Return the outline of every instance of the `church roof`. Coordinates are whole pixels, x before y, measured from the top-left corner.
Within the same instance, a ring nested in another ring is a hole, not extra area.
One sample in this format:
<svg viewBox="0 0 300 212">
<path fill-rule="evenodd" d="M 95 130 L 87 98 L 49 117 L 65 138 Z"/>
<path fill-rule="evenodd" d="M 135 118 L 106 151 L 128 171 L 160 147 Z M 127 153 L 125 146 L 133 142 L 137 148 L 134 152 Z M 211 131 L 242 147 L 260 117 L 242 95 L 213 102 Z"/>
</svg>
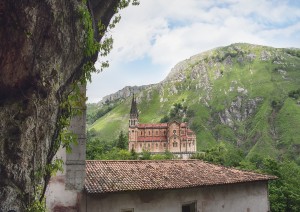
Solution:
<svg viewBox="0 0 300 212">
<path fill-rule="evenodd" d="M 276 179 L 276 177 L 247 171 L 243 171 L 231 168 L 215 165 L 198 160 L 176 160 L 154 161 L 135 160 L 121 161 L 105 161 L 86 161 L 86 177 L 85 188 L 88 193 L 107 193 L 125 191 L 156 190 L 167 189 L 172 189 L 187 188 L 203 186 L 229 184 L 248 182 L 261 181 Z"/>
<path fill-rule="evenodd" d="M 195 134 L 192 130 L 188 129 L 187 133 L 190 135 L 191 134 Z"/>
<path fill-rule="evenodd" d="M 186 122 L 182 122 L 181 124 L 180 122 L 180 127 L 183 127 L 181 128 L 186 127 L 187 127 L 187 123 Z"/>
</svg>

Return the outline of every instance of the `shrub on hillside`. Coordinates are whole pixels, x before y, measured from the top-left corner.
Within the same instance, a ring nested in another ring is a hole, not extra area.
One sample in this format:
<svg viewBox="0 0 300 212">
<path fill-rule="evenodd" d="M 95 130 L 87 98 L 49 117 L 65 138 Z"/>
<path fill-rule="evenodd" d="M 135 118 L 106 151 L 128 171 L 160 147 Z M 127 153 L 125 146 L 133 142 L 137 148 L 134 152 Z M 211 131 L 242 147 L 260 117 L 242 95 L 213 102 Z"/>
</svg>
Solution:
<svg viewBox="0 0 300 212">
<path fill-rule="evenodd" d="M 296 90 L 294 90 L 289 92 L 288 95 L 290 98 L 298 99 L 300 96 L 300 89 Z"/>
</svg>

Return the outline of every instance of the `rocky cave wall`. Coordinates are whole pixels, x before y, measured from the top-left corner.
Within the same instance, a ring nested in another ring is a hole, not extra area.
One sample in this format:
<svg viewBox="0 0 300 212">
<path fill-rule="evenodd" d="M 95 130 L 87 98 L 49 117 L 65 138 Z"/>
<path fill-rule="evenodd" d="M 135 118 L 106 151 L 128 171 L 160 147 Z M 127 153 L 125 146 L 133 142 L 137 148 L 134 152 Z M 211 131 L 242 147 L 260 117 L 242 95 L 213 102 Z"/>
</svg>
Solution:
<svg viewBox="0 0 300 212">
<path fill-rule="evenodd" d="M 91 59 L 84 56 L 85 40 L 85 33 L 78 7 L 83 4 L 81 0 L 53 0 L 49 1 L 29 0 L 5 0 L 0 2 L 0 211 L 24 211 L 25 207 L 33 201 L 35 186 L 34 176 L 40 168 L 50 163 L 57 150 L 53 144 L 58 134 L 57 121 L 61 113 L 59 106 L 70 90 L 71 83 L 78 79 L 82 73 L 82 65 Z M 115 11 L 116 6 L 119 0 L 89 0 L 89 11 L 94 15 L 94 23 L 100 20 L 107 26 Z M 97 59 L 97 54 L 92 57 L 93 62 Z M 98 41 L 102 38 L 97 36 Z"/>
</svg>

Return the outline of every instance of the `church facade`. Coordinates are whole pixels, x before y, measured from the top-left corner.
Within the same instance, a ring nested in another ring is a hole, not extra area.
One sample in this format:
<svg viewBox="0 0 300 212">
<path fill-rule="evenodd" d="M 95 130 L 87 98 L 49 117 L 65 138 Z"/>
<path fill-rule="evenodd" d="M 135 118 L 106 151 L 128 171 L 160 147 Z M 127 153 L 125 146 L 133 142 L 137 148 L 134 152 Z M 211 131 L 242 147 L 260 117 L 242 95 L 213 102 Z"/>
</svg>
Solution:
<svg viewBox="0 0 300 212">
<path fill-rule="evenodd" d="M 167 123 L 139 123 L 139 116 L 138 112 L 137 105 L 135 98 L 133 97 L 131 106 L 129 122 L 128 147 L 129 150 L 133 149 L 137 152 L 141 152 L 144 150 L 148 151 L 152 153 L 162 153 L 166 151 L 169 151 L 175 154 L 191 154 L 196 152 L 196 135 L 192 130 L 188 128 L 188 124 L 184 122 L 180 123 L 175 121 Z"/>
</svg>

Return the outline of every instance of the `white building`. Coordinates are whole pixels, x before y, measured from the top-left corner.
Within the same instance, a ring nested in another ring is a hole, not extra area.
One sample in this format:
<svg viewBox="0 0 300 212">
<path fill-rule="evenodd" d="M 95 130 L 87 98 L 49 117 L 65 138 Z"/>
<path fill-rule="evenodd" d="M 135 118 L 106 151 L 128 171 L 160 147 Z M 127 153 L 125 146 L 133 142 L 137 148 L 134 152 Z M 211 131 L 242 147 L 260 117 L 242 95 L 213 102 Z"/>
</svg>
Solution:
<svg viewBox="0 0 300 212">
<path fill-rule="evenodd" d="M 269 211 L 268 189 L 268 180 L 275 179 L 276 177 L 219 166 L 197 160 L 139 161 L 86 161 L 86 178 L 85 189 L 83 194 L 80 209 L 85 212 L 190 212 L 220 211 L 229 212 L 238 212 L 242 211 L 249 212 L 265 212 Z"/>
</svg>

